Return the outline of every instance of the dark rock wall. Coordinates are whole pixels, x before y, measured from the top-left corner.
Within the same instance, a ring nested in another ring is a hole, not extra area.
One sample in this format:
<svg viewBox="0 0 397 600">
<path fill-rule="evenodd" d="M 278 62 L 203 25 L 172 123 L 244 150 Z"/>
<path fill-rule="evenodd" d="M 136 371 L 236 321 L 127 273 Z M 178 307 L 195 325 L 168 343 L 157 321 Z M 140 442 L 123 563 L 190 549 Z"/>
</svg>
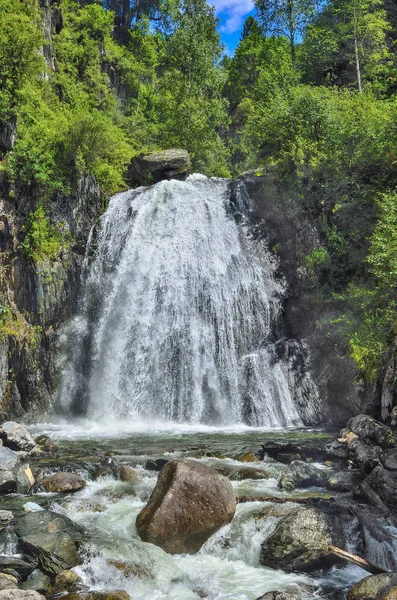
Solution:
<svg viewBox="0 0 397 600">
<path fill-rule="evenodd" d="M 270 171 L 268 175 L 260 176 L 248 175 L 242 177 L 247 191 L 252 200 L 252 211 L 251 215 L 257 235 L 264 236 L 268 241 L 270 249 L 280 258 L 279 267 L 280 276 L 285 278 L 287 285 L 287 293 L 285 298 L 283 327 L 285 336 L 303 342 L 309 353 L 308 362 L 311 373 L 318 387 L 320 399 L 320 409 L 324 416 L 326 423 L 336 427 L 343 425 L 351 416 L 364 412 L 373 412 L 379 403 L 377 387 L 357 383 L 357 371 L 345 341 L 329 324 L 338 307 L 334 299 L 319 299 L 313 284 L 304 267 L 304 258 L 320 245 L 319 227 L 315 217 L 304 211 L 300 203 L 294 200 L 291 194 L 282 190 Z"/>
</svg>

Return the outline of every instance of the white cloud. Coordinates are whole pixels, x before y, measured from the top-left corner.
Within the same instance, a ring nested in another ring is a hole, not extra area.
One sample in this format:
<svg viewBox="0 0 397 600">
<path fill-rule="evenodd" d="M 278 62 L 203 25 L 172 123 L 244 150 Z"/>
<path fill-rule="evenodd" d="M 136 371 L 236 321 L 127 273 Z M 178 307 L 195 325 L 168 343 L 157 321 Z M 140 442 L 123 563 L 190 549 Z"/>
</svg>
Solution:
<svg viewBox="0 0 397 600">
<path fill-rule="evenodd" d="M 209 0 L 208 4 L 213 4 L 215 7 L 217 16 L 218 15 L 222 14 L 225 20 L 223 25 L 220 30 L 228 35 L 237 31 L 241 28 L 245 16 L 254 9 L 254 0 Z"/>
</svg>

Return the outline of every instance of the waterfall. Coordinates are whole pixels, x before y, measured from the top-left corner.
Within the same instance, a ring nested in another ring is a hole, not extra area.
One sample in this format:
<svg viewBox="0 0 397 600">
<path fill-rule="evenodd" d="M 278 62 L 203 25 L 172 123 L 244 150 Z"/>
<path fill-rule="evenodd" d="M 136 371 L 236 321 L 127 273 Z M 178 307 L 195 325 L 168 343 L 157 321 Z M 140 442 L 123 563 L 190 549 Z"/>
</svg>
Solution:
<svg viewBox="0 0 397 600">
<path fill-rule="evenodd" d="M 287 372 L 274 351 L 274 326 L 279 315 L 283 284 L 275 278 L 274 260 L 263 241 L 254 239 L 241 213 L 246 202 L 242 189 L 232 192 L 230 181 L 193 175 L 185 181 L 164 181 L 154 186 L 121 193 L 113 197 L 92 238 L 88 251 L 85 278 L 79 313 L 71 323 L 68 330 L 69 356 L 64 372 L 61 399 L 63 406 L 98 420 L 117 419 L 152 419 L 225 425 L 243 423 L 255 426 L 281 427 L 301 424 L 287 380 Z"/>
</svg>

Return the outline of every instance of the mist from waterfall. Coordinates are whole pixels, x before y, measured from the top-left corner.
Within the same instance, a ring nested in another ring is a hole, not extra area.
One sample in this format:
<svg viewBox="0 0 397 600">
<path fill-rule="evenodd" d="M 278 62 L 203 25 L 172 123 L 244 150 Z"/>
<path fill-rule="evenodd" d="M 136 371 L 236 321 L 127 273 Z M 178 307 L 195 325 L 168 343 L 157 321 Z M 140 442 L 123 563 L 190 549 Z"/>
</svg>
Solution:
<svg viewBox="0 0 397 600">
<path fill-rule="evenodd" d="M 279 315 L 283 286 L 274 276 L 275 267 L 273 259 L 262 241 L 253 239 L 241 214 L 245 200 L 243 188 L 231 194 L 230 181 L 193 175 L 185 181 L 164 181 L 152 187 L 133 190 L 114 196 L 90 241 L 79 313 L 68 326 L 67 335 L 68 354 L 61 389 L 61 402 L 64 408 L 100 421 L 113 420 L 154 419 L 188 423 L 223 425 L 244 423 L 252 426 L 281 427 L 301 424 L 287 381 L 285 370 L 273 351 L 273 329 Z"/>
</svg>

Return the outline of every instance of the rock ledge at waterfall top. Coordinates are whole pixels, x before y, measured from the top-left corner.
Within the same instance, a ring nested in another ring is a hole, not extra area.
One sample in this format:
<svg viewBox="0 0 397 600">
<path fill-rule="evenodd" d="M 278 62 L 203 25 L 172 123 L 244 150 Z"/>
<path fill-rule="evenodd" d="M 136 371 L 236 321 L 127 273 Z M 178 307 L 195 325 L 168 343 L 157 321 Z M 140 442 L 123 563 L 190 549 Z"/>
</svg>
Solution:
<svg viewBox="0 0 397 600">
<path fill-rule="evenodd" d="M 159 546 L 171 554 L 193 553 L 197 552 L 209 537 L 223 526 L 231 521 L 234 515 L 236 507 L 236 501 L 233 488 L 229 480 L 211 468 L 192 460 L 169 461 L 160 472 L 157 484 L 146 507 L 140 512 L 137 518 L 137 527 L 138 533 L 142 540 Z"/>
<path fill-rule="evenodd" d="M 190 169 L 190 159 L 187 151 L 180 149 L 169 149 L 146 155 L 142 155 L 134 158 L 131 162 L 128 169 L 127 178 L 128 182 L 133 185 L 150 185 L 165 180 L 177 179 L 178 180 L 184 180 L 189 173 Z"/>
</svg>

